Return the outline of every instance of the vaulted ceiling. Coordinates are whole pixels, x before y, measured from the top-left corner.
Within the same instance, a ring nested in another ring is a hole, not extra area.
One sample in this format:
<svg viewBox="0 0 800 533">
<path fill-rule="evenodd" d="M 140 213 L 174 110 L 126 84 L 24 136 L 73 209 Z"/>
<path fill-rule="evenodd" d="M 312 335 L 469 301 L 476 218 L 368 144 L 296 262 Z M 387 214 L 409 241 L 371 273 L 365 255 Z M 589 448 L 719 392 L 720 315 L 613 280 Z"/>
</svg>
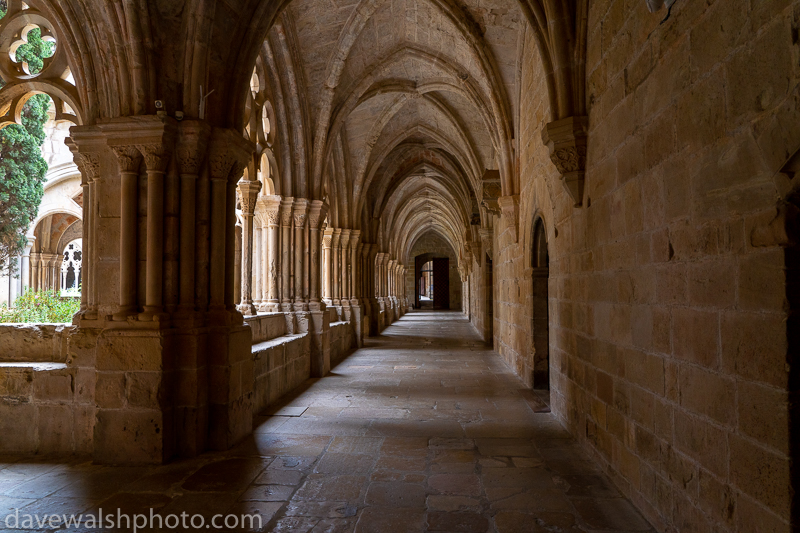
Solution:
<svg viewBox="0 0 800 533">
<path fill-rule="evenodd" d="M 293 0 L 274 24 L 261 55 L 263 62 L 275 65 L 266 77 L 290 78 L 293 89 L 289 89 L 285 80 L 272 79 L 273 98 L 283 98 L 280 106 L 292 109 L 286 119 L 305 121 L 303 146 L 284 149 L 311 156 L 306 164 L 294 157 L 293 173 L 302 165 L 307 178 L 304 192 L 295 188 L 293 193 L 325 197 L 331 206 L 329 221 L 333 227 L 360 229 L 365 240 L 378 243 L 402 260 L 417 238 L 430 230 L 444 236 L 458 251 L 469 237 L 471 216 L 480 212 L 481 178 L 487 169 L 512 172 L 514 119 L 518 110 L 518 74 L 522 44 L 528 24 L 517 2 L 469 0 L 463 4 L 434 0 L 377 0 L 349 1 Z M 277 65 L 274 57 L 288 58 Z"/>
</svg>

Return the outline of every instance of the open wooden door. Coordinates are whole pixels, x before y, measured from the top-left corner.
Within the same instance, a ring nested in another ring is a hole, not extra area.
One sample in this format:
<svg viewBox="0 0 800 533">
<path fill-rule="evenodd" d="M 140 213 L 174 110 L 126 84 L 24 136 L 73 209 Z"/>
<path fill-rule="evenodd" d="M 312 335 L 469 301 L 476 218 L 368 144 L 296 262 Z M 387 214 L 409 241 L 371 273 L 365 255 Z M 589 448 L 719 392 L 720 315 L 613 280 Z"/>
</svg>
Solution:
<svg viewBox="0 0 800 533">
<path fill-rule="evenodd" d="M 450 309 L 449 294 L 449 258 L 433 258 L 433 280 L 434 285 L 433 294 L 433 309 Z"/>
</svg>

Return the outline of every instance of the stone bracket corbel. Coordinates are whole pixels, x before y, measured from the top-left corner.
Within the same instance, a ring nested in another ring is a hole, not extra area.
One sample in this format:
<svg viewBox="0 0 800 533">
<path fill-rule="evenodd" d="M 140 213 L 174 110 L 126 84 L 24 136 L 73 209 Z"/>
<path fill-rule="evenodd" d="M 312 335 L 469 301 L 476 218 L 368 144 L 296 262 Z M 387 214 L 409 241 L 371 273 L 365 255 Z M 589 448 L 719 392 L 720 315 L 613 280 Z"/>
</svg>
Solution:
<svg viewBox="0 0 800 533">
<path fill-rule="evenodd" d="M 482 189 L 481 206 L 491 213 L 500 216 L 500 209 L 498 203 L 498 199 L 502 194 L 502 190 L 499 171 L 487 169 L 481 179 Z"/>
<path fill-rule="evenodd" d="M 542 140 L 549 150 L 551 160 L 561 175 L 562 182 L 573 200 L 574 206 L 579 207 L 583 205 L 584 181 L 585 177 L 587 146 L 588 116 L 574 116 L 551 122 L 542 130 Z"/>
<path fill-rule="evenodd" d="M 501 218 L 505 220 L 508 228 L 511 232 L 513 242 L 518 243 L 519 211 L 519 195 L 511 195 L 509 196 L 503 196 L 498 198 L 498 202 L 501 212 Z"/>
<path fill-rule="evenodd" d="M 481 228 L 479 231 L 482 246 L 482 250 L 480 259 L 477 264 L 482 265 L 483 261 L 482 253 L 488 253 L 491 259 L 493 256 L 493 233 L 491 229 L 485 228 Z"/>
</svg>

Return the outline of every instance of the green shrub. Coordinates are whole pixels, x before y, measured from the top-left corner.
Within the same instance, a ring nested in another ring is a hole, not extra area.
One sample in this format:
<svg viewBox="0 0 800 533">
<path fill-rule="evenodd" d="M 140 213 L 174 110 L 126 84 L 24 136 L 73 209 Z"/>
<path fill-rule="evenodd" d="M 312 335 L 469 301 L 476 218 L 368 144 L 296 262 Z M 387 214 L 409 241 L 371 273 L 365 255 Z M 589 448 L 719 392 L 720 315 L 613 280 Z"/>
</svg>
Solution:
<svg viewBox="0 0 800 533">
<path fill-rule="evenodd" d="M 36 291 L 29 289 L 16 299 L 12 308 L 8 308 L 4 302 L 0 307 L 0 322 L 7 323 L 25 322 L 30 323 L 68 323 L 72 321 L 73 315 L 80 310 L 80 298 L 61 297 L 57 291 Z"/>
</svg>

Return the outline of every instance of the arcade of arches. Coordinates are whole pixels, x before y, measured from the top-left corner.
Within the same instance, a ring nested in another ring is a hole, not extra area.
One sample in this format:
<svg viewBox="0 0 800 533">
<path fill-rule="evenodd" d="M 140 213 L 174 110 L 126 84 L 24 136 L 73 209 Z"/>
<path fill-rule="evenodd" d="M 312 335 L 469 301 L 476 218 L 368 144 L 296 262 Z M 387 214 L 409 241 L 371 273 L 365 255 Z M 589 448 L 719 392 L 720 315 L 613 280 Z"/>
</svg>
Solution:
<svg viewBox="0 0 800 533">
<path fill-rule="evenodd" d="M 668 10 L 649 0 L 242 0 L 10 1 L 0 23 L 0 126 L 18 122 L 27 97 L 47 92 L 81 178 L 66 194 L 73 212 L 51 211 L 31 231 L 33 248 L 22 276 L 32 286 L 52 286 L 59 277 L 64 247 L 80 245 L 81 309 L 71 325 L 6 326 L 0 332 L 0 452 L 89 456 L 100 464 L 161 463 L 233 447 L 253 432 L 253 419 L 310 378 L 322 378 L 351 350 L 365 345 L 413 308 L 417 257 L 448 259 L 450 309 L 461 312 L 527 388 L 550 390 L 551 416 L 564 428 L 658 531 L 791 531 L 799 520 L 796 490 L 798 352 L 798 231 L 800 143 L 800 0 L 679 0 Z M 37 75 L 13 54 L 33 26 L 57 46 Z"/>
</svg>

